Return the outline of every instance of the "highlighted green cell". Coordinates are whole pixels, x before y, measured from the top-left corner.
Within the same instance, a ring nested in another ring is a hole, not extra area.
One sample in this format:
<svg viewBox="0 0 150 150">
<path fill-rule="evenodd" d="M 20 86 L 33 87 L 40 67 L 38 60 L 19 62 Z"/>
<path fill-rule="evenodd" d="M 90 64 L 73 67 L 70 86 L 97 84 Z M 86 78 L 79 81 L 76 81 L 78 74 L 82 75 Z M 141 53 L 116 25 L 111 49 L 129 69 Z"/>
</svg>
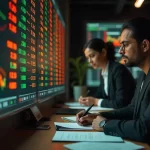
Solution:
<svg viewBox="0 0 150 150">
<path fill-rule="evenodd" d="M 26 17 L 22 15 L 21 16 L 21 20 L 25 22 L 26 22 Z"/>
<path fill-rule="evenodd" d="M 48 26 L 48 24 L 45 20 L 45 26 Z"/>
<path fill-rule="evenodd" d="M 47 32 L 44 32 L 45 36 L 48 36 Z"/>
<path fill-rule="evenodd" d="M 25 14 L 26 14 L 26 10 L 22 5 L 21 7 L 21 11 Z"/>
<path fill-rule="evenodd" d="M 45 83 L 45 86 L 48 86 L 48 83 Z"/>
<path fill-rule="evenodd" d="M 49 50 L 45 48 L 45 52 L 47 52 Z M 46 54 L 45 56 L 47 56 Z"/>
<path fill-rule="evenodd" d="M 45 80 L 48 80 L 48 77 L 45 77 Z"/>
<path fill-rule="evenodd" d="M 22 41 L 21 42 L 21 46 L 26 47 L 26 42 Z"/>
<path fill-rule="evenodd" d="M 45 36 L 45 40 L 47 43 L 48 40 Z"/>
<path fill-rule="evenodd" d="M 49 72 L 45 71 L 45 75 L 48 75 L 48 73 Z"/>
<path fill-rule="evenodd" d="M 7 18 L 6 17 L 0 9 L 0 17 L 2 20 L 6 20 Z"/>
<path fill-rule="evenodd" d="M 26 51 L 21 49 L 20 47 L 18 51 L 19 53 L 20 54 L 26 56 Z"/>
<path fill-rule="evenodd" d="M 10 101 L 9 104 L 12 105 L 15 103 L 12 101 Z"/>
<path fill-rule="evenodd" d="M 26 0 L 22 0 L 22 5 L 23 3 L 26 7 Z"/>
<path fill-rule="evenodd" d="M 22 58 L 19 59 L 20 63 L 25 64 L 26 64 L 26 59 Z"/>
<path fill-rule="evenodd" d="M 25 75 L 21 75 L 21 80 L 26 80 L 26 76 Z"/>
<path fill-rule="evenodd" d="M 45 69 L 48 70 L 48 66 L 45 66 Z"/>
<path fill-rule="evenodd" d="M 49 62 L 45 60 L 46 65 L 47 63 Z"/>
<path fill-rule="evenodd" d="M 10 62 L 10 69 L 17 69 L 17 67 L 16 63 Z"/>
<path fill-rule="evenodd" d="M 26 33 L 25 35 L 22 31 L 21 33 L 21 37 L 25 39 L 26 39 Z"/>
<path fill-rule="evenodd" d="M 20 67 L 20 71 L 22 72 L 26 72 L 26 67 Z"/>
<path fill-rule="evenodd" d="M 25 89 L 26 88 L 26 84 L 21 84 L 21 89 Z"/>
<path fill-rule="evenodd" d="M 45 44 L 46 48 L 48 46 L 46 42 Z"/>
<path fill-rule="evenodd" d="M 18 24 L 19 27 L 26 31 L 26 27 L 23 23 L 19 21 Z"/>
</svg>

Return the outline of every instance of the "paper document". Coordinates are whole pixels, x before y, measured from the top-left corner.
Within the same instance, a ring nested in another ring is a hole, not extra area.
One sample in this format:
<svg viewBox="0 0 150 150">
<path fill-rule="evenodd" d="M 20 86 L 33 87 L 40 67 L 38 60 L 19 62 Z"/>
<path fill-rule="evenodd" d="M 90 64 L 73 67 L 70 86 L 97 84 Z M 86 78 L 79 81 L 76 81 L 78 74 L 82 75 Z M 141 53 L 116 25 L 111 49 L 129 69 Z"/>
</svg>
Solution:
<svg viewBox="0 0 150 150">
<path fill-rule="evenodd" d="M 77 132 L 61 131 L 56 131 L 56 132 L 52 140 L 53 141 L 83 141 L 98 142 L 98 141 L 105 142 L 123 142 L 123 139 L 119 137 L 105 135 L 103 132 Z"/>
<path fill-rule="evenodd" d="M 107 143 L 95 142 L 79 142 L 71 144 L 64 145 L 64 147 L 65 147 L 72 150 L 96 150 L 100 149 L 105 150 L 132 150 L 145 148 L 142 146 L 140 146 L 130 142 L 126 142 L 126 141 L 123 143 L 109 143 L 105 144 Z"/>
<path fill-rule="evenodd" d="M 71 116 L 73 117 L 61 117 L 62 119 L 70 122 L 76 123 L 76 116 Z"/>
<path fill-rule="evenodd" d="M 72 107 L 78 107 L 83 106 L 78 102 L 66 102 L 65 105 Z"/>
<path fill-rule="evenodd" d="M 76 123 L 66 123 L 58 122 L 54 122 L 55 126 L 56 126 L 56 130 L 93 130 L 92 125 L 88 126 L 81 126 Z"/>
<path fill-rule="evenodd" d="M 93 106 L 90 110 L 90 111 L 97 110 L 101 111 L 102 110 L 115 110 L 112 108 L 106 108 L 97 106 Z M 69 106 L 69 108 L 74 109 L 74 108 L 79 109 L 88 109 L 90 107 L 86 106 L 82 106 L 74 107 Z"/>
</svg>

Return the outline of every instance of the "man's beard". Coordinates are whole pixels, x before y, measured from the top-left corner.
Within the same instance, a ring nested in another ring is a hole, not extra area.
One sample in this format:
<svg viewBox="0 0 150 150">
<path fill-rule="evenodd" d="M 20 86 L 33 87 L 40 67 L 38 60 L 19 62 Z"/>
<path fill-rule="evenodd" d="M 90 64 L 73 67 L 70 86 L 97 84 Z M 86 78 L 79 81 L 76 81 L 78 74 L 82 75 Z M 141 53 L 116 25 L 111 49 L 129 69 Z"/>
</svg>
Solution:
<svg viewBox="0 0 150 150">
<path fill-rule="evenodd" d="M 124 65 L 128 67 L 134 67 L 138 65 L 136 64 L 135 63 L 130 61 L 128 57 L 124 55 L 122 55 L 122 57 L 124 61 Z"/>
</svg>

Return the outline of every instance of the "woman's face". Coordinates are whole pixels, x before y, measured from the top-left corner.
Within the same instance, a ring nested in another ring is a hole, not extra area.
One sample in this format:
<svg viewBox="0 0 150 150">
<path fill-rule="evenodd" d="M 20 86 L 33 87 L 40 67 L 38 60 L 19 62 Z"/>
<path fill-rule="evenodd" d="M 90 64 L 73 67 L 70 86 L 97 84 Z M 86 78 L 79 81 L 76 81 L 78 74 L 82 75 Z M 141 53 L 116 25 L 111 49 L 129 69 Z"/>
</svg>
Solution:
<svg viewBox="0 0 150 150">
<path fill-rule="evenodd" d="M 96 51 L 95 50 L 90 48 L 86 48 L 84 52 L 85 56 L 86 57 L 88 61 L 94 69 L 96 69 L 100 67 L 101 68 L 104 64 L 104 56 L 102 52 L 100 53 Z"/>
</svg>

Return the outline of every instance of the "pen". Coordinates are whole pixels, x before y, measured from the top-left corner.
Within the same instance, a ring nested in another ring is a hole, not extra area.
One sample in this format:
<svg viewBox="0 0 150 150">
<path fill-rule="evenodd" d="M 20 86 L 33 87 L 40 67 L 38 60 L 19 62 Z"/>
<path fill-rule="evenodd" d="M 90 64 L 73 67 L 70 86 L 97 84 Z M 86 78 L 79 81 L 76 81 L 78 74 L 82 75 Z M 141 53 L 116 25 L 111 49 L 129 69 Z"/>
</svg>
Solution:
<svg viewBox="0 0 150 150">
<path fill-rule="evenodd" d="M 89 110 L 95 105 L 93 103 L 85 112 L 81 117 L 82 117 L 88 114 Z"/>
<path fill-rule="evenodd" d="M 90 91 L 91 90 L 88 90 L 85 95 L 84 97 L 86 97 Z"/>
</svg>

